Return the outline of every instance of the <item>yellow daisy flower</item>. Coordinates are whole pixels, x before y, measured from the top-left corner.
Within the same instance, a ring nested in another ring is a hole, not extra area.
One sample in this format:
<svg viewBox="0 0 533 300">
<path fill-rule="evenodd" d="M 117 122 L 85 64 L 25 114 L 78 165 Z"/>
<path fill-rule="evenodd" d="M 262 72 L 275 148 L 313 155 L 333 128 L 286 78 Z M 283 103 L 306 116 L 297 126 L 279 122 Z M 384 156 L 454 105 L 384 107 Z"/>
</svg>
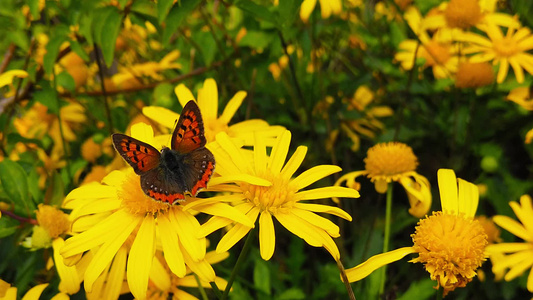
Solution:
<svg viewBox="0 0 533 300">
<path fill-rule="evenodd" d="M 498 65 L 497 82 L 502 83 L 508 75 L 509 66 L 511 66 L 517 81 L 520 83 L 524 82 L 524 70 L 530 74 L 533 74 L 533 55 L 527 52 L 533 48 L 533 36 L 529 28 L 525 27 L 512 27 L 508 28 L 505 36 L 500 27 L 492 23 L 488 23 L 482 27 L 488 37 L 483 36 L 472 32 L 468 32 L 458 35 L 458 40 L 469 43 L 464 47 L 463 54 L 473 54 L 470 58 L 470 62 L 485 62 L 492 61 L 493 65 Z"/>
<path fill-rule="evenodd" d="M 388 183 L 395 181 L 400 183 L 405 189 L 407 193 L 411 207 L 408 212 L 415 217 L 422 217 L 427 213 L 431 205 L 431 194 L 429 181 L 423 176 L 415 172 L 418 162 L 417 158 L 410 147 L 405 144 L 397 142 L 379 143 L 368 150 L 365 160 L 365 170 L 352 172 L 344 175 L 334 184 L 337 186 L 344 184 L 350 188 L 359 189 L 361 185 L 354 180 L 358 177 L 366 174 L 374 184 L 376 191 L 380 193 L 385 193 L 388 187 Z"/>
<path fill-rule="evenodd" d="M 252 222 L 244 215 L 234 208 L 218 201 L 202 205 L 203 199 L 188 197 L 178 205 L 171 205 L 156 201 L 145 195 L 141 188 L 139 178 L 132 170 L 114 171 L 105 177 L 102 184 L 90 183 L 73 190 L 65 199 L 63 206 L 71 211 L 72 231 L 76 234 L 67 240 L 60 253 L 71 266 L 87 251 L 94 251 L 94 255 L 84 274 L 84 284 L 87 292 L 91 292 L 104 271 L 120 253 L 128 258 L 125 261 L 127 282 L 132 293 L 137 298 L 142 299 L 146 297 L 149 276 L 155 251 L 159 249 L 163 251 L 165 260 L 174 274 L 182 278 L 186 273 L 186 265 L 202 279 L 209 282 L 215 280 L 215 273 L 205 258 L 205 236 L 199 236 L 200 225 L 191 211 L 184 209 L 186 205 L 193 204 L 195 211 L 224 217 L 248 226 L 253 226 Z M 163 137 L 155 144 L 152 128 L 146 124 L 140 123 L 132 126 L 131 131 L 133 137 L 159 148 L 170 140 Z"/>
<path fill-rule="evenodd" d="M 325 247 L 337 261 L 340 257 L 339 251 L 332 237 L 339 237 L 339 227 L 327 219 L 314 213 L 328 213 L 351 221 L 351 216 L 339 208 L 319 204 L 303 203 L 303 201 L 340 197 L 359 198 L 359 193 L 352 189 L 332 186 L 300 191 L 313 183 L 329 175 L 341 171 L 340 167 L 332 165 L 322 165 L 314 167 L 293 178 L 292 177 L 301 164 L 307 151 L 306 146 L 300 146 L 285 165 L 291 138 L 290 131 L 286 131 L 278 137 L 269 157 L 263 138 L 257 134 L 253 153 L 242 150 L 224 133 L 217 134 L 216 146 L 211 149 L 217 160 L 217 173 L 221 176 L 211 179 L 211 190 L 230 192 L 231 194 L 225 197 L 232 202 L 236 209 L 246 214 L 254 222 L 258 220 L 260 255 L 265 260 L 269 260 L 274 252 L 275 244 L 274 217 L 284 227 L 314 247 Z M 226 233 L 217 246 L 216 251 L 221 252 L 227 251 L 246 235 L 253 227 L 243 224 L 236 224 Z M 201 235 L 206 235 L 233 222 L 228 218 L 214 216 L 202 226 Z"/>
<path fill-rule="evenodd" d="M 502 272 L 506 273 L 504 277 L 505 281 L 510 281 L 523 274 L 526 270 L 530 269 L 529 275 L 527 281 L 527 289 L 533 293 L 533 209 L 532 200 L 529 195 L 523 195 L 520 199 L 520 204 L 514 201 L 509 203 L 514 212 L 521 224 L 510 217 L 504 216 L 494 216 L 493 219 L 496 224 L 510 232 L 525 241 L 522 243 L 502 243 L 489 245 L 485 251 L 490 254 L 494 273 Z M 493 254 L 502 255 L 496 260 L 492 260 Z"/>
<path fill-rule="evenodd" d="M 525 86 L 523 87 L 519 87 L 514 89 L 510 91 L 506 98 L 506 100 L 512 101 L 519 105 L 526 110 L 531 111 L 533 111 L 533 96 L 531 92 L 531 88 L 529 86 Z"/>
<path fill-rule="evenodd" d="M 329 18 L 332 14 L 339 15 L 342 11 L 342 4 L 341 0 L 319 0 L 321 9 L 321 15 L 323 19 Z M 310 16 L 316 5 L 317 0 L 304 0 L 301 5 L 300 12 L 300 17 L 302 21 L 307 22 Z"/>
<path fill-rule="evenodd" d="M 235 138 L 242 139 L 245 145 L 253 145 L 254 137 L 253 139 L 254 132 L 259 131 L 264 132 L 267 145 L 272 145 L 276 136 L 285 129 L 281 126 L 270 126 L 266 121 L 258 119 L 248 120 L 231 125 L 229 123 L 247 95 L 246 91 L 239 91 L 228 102 L 222 114 L 218 118 L 218 91 L 215 79 L 206 79 L 202 88 L 199 89 L 198 94 L 197 103 L 202 114 L 207 142 L 214 141 L 218 132 L 226 132 L 230 137 Z M 179 119 L 179 114 L 165 108 L 159 107 L 149 106 L 143 108 L 143 114 L 149 118 L 159 123 L 170 130 L 174 128 L 176 119 Z M 196 99 L 190 90 L 184 84 L 179 84 L 175 89 L 175 93 L 183 107 L 188 101 Z"/>
<path fill-rule="evenodd" d="M 17 287 L 13 287 L 8 283 L 0 279 L 0 300 L 15 300 L 19 299 L 17 296 Z M 25 300 L 38 300 L 40 297 L 43 291 L 47 288 L 49 284 L 45 283 L 46 284 L 40 284 L 33 287 L 25 293 L 22 299 Z M 51 298 L 51 300 L 62 300 L 69 299 L 68 295 L 60 293 Z"/>
<path fill-rule="evenodd" d="M 419 256 L 409 261 L 423 263 L 430 274 L 431 279 L 437 281 L 437 287 L 444 288 L 444 295 L 458 287 L 464 287 L 476 274 L 476 270 L 485 260 L 484 250 L 487 244 L 487 237 L 482 226 L 474 217 L 477 208 L 479 197 L 477 187 L 473 184 L 455 177 L 453 170 L 445 169 L 439 169 L 438 174 L 439 189 L 441 198 L 442 211 L 434 212 L 431 216 L 427 216 L 418 222 L 415 233 L 411 235 L 413 242 L 413 247 L 404 247 L 374 256 L 356 267 L 346 270 L 347 277 L 350 282 L 358 281 L 366 277 L 379 268 L 401 259 L 408 254 L 417 253 Z"/>
</svg>

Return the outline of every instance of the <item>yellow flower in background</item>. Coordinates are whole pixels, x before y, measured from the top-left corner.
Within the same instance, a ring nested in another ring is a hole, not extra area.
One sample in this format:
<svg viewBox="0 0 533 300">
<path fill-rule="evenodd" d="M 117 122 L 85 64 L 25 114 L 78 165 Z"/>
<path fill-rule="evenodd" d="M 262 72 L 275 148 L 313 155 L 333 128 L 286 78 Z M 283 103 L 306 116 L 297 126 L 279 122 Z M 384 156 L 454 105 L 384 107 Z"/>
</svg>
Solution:
<svg viewBox="0 0 533 300">
<path fill-rule="evenodd" d="M 26 71 L 22 70 L 10 70 L 0 74 L 0 88 L 9 85 L 10 87 L 9 92 L 5 94 L 4 93 L 4 97 L 14 96 L 15 89 L 13 85 L 13 82 L 14 78 L 25 78 L 29 75 Z M 1 110 L 0 113 L 2 112 Z"/>
<path fill-rule="evenodd" d="M 162 250 L 166 261 L 173 273 L 180 277 L 186 276 L 186 265 L 203 280 L 210 282 L 215 280 L 215 272 L 205 259 L 206 241 L 205 236 L 197 236 L 201 226 L 192 213 L 201 212 L 213 215 L 218 215 L 249 226 L 253 226 L 252 222 L 235 208 L 220 202 L 198 205 L 203 199 L 188 197 L 178 205 L 171 205 L 156 201 L 145 195 L 141 189 L 139 177 L 130 169 L 123 171 L 114 171 L 105 177 L 102 184 L 94 183 L 83 185 L 68 194 L 63 204 L 64 208 L 71 209 L 72 231 L 75 235 L 67 239 L 60 251 L 68 266 L 74 264 L 90 250 L 94 256 L 83 275 L 86 292 L 93 292 L 93 288 L 98 288 L 97 280 L 106 280 L 101 275 L 105 273 L 112 261 L 117 260 L 118 255 L 127 256 L 122 269 L 116 272 L 126 272 L 127 283 L 133 295 L 140 300 L 146 297 L 151 266 L 156 250 Z M 154 139 L 152 127 L 139 122 L 130 129 L 133 137 L 159 148 L 170 140 L 165 137 L 157 137 L 158 143 Z M 183 209 L 188 204 L 194 206 L 194 212 Z"/>
<path fill-rule="evenodd" d="M 467 62 L 460 62 L 459 66 L 455 75 L 455 86 L 459 88 L 476 88 L 488 85 L 494 82 L 494 72 L 491 65 L 486 62 L 475 63 Z"/>
<path fill-rule="evenodd" d="M 13 287 L 8 283 L 1 279 L 0 280 L 0 300 L 15 300 L 19 299 L 17 296 L 17 287 Z M 22 298 L 24 300 L 38 300 L 43 292 L 48 286 L 50 284 L 46 283 L 44 284 L 40 284 L 33 287 L 26 292 Z M 51 298 L 51 300 L 68 300 L 70 296 L 60 293 Z"/>
<path fill-rule="evenodd" d="M 501 243 L 489 245 L 486 250 L 490 256 L 493 265 L 492 269 L 495 274 L 501 272 L 505 273 L 504 280 L 510 281 L 518 277 L 529 269 L 529 275 L 527 281 L 527 289 L 533 294 L 533 206 L 531 197 L 528 195 L 523 195 L 520 199 L 520 204 L 513 200 L 509 204 L 520 222 L 518 222 L 507 216 L 494 216 L 493 219 L 496 224 L 518 237 L 524 240 L 524 242 L 506 243 Z M 492 260 L 492 255 L 499 255 L 496 260 Z"/>
<path fill-rule="evenodd" d="M 466 32 L 457 36 L 458 40 L 468 43 L 462 51 L 465 54 L 471 54 L 473 55 L 469 58 L 470 62 L 487 62 L 492 61 L 493 66 L 498 64 L 497 83 L 501 83 L 506 79 L 509 69 L 509 65 L 513 69 L 516 80 L 520 83 L 524 83 L 524 70 L 530 74 L 533 74 L 533 55 L 527 52 L 533 48 L 533 36 L 529 28 L 525 27 L 520 27 L 516 28 L 512 27 L 508 28 L 505 36 L 500 27 L 492 23 L 488 23 L 481 28 L 486 33 L 488 37 L 472 32 Z"/>
<path fill-rule="evenodd" d="M 360 134 L 370 139 L 374 139 L 376 136 L 376 132 L 384 130 L 385 126 L 378 118 L 392 116 L 394 112 L 389 106 L 385 106 L 375 105 L 375 94 L 367 85 L 361 85 L 355 92 L 352 98 L 344 100 L 348 103 L 347 111 L 355 110 L 361 112 L 362 114 L 361 118 L 355 119 L 346 119 L 342 121 L 340 127 L 352 141 L 351 151 L 355 151 L 359 150 L 360 144 Z M 329 142 L 331 143 L 335 143 L 335 139 Z"/>
<path fill-rule="evenodd" d="M 510 91 L 506 99 L 514 102 L 519 105 L 526 110 L 531 111 L 533 111 L 533 99 L 531 91 L 531 89 L 528 85 L 523 87 L 519 87 L 514 89 Z"/>
<path fill-rule="evenodd" d="M 408 254 L 417 253 L 419 256 L 409 261 L 414 263 L 419 262 L 424 264 L 425 268 L 430 274 L 431 279 L 437 281 L 437 287 L 444 288 L 444 295 L 458 287 L 464 287 L 476 274 L 476 270 L 485 260 L 484 250 L 487 244 L 487 237 L 482 226 L 474 217 L 479 200 L 477 187 L 473 184 L 455 177 L 453 170 L 445 169 L 439 169 L 438 178 L 442 210 L 420 220 L 415 229 L 415 233 L 411 235 L 413 242 L 413 247 L 404 247 L 374 256 L 358 266 L 345 271 L 350 282 L 358 281 L 366 277 L 379 268 L 401 259 Z"/>
<path fill-rule="evenodd" d="M 355 180 L 357 177 L 365 175 L 374 183 L 376 191 L 380 193 L 386 193 L 389 182 L 399 182 L 405 189 L 409 199 L 410 205 L 409 213 L 416 217 L 422 217 L 429 211 L 431 204 L 431 194 L 429 181 L 423 176 L 415 172 L 418 165 L 418 160 L 410 147 L 405 144 L 397 142 L 379 143 L 368 150 L 365 160 L 365 170 L 352 172 L 344 175 L 334 184 L 337 186 L 344 184 L 348 187 L 357 189 L 361 186 Z"/>
<path fill-rule="evenodd" d="M 324 247 L 337 261 L 340 257 L 339 251 L 332 238 L 340 236 L 339 227 L 329 220 L 315 213 L 328 213 L 351 221 L 351 216 L 339 208 L 321 204 L 305 203 L 306 200 L 315 200 L 339 197 L 358 198 L 359 194 L 356 190 L 331 186 L 306 190 L 302 189 L 331 174 L 341 171 L 340 167 L 332 165 L 319 165 L 305 171 L 295 178 L 291 178 L 304 160 L 307 150 L 305 146 L 298 147 L 290 159 L 285 163 L 288 153 L 291 135 L 288 130 L 279 136 L 269 155 L 263 137 L 257 133 L 253 153 L 241 149 L 224 133 L 218 133 L 215 145 L 211 149 L 217 161 L 217 172 L 220 176 L 212 178 L 210 190 L 232 193 L 225 196 L 227 202 L 231 202 L 236 209 L 244 213 L 254 222 L 258 221 L 259 231 L 259 245 L 261 257 L 268 261 L 273 255 L 276 243 L 273 218 L 277 219 L 282 226 L 314 247 Z M 251 230 L 252 226 L 237 223 L 222 238 L 216 248 L 216 252 L 224 252 L 230 249 Z M 233 221 L 223 217 L 214 216 L 202 226 L 201 235 L 205 235 L 233 223 Z"/>
<path fill-rule="evenodd" d="M 480 27 L 489 22 L 501 26 L 511 27 L 515 26 L 519 26 L 519 22 L 514 18 L 507 14 L 494 12 L 496 1 L 462 0 L 450 0 L 452 1 L 442 3 L 439 7 L 423 19 L 423 26 L 428 29 L 457 29 L 466 30 L 472 27 Z"/>
<path fill-rule="evenodd" d="M 329 18 L 332 14 L 339 15 L 342 11 L 342 4 L 341 0 L 319 0 L 320 4 L 322 18 L 325 19 Z M 316 5 L 317 0 L 304 0 L 301 5 L 300 12 L 300 17 L 302 21 L 307 22 Z"/>
<path fill-rule="evenodd" d="M 176 275 L 169 271 L 168 267 L 160 255 L 156 255 L 153 267 L 150 274 L 150 282 L 146 298 L 154 300 L 166 300 L 172 297 L 172 299 L 184 299 L 197 300 L 199 299 L 186 292 L 183 288 L 198 288 L 198 282 L 194 275 L 187 273 L 190 274 L 182 278 L 177 277 Z M 205 258 L 209 264 L 213 265 L 229 257 L 229 252 L 217 253 L 212 251 L 205 254 Z M 224 278 L 216 277 L 215 282 L 218 288 L 222 290 L 226 289 L 227 282 Z M 211 285 L 205 281 L 201 281 L 202 288 L 211 288 Z"/>
<path fill-rule="evenodd" d="M 229 123 L 241 105 L 247 94 L 245 91 L 238 91 L 228 102 L 222 114 L 218 117 L 218 88 L 215 80 L 211 79 L 206 79 L 202 88 L 199 89 L 197 100 L 190 90 L 183 84 L 178 85 L 174 90 L 182 106 L 191 100 L 196 100 L 202 114 L 205 132 L 205 136 L 208 142 L 214 141 L 216 135 L 220 132 L 226 132 L 230 137 L 242 140 L 245 145 L 252 145 L 254 142 L 254 132 L 261 132 L 265 134 L 266 144 L 271 145 L 274 143 L 276 136 L 283 132 L 284 127 L 280 126 L 270 126 L 266 121 L 258 119 L 253 119 L 244 121 L 231 125 Z M 149 106 L 143 108 L 143 113 L 149 118 L 172 130 L 174 128 L 176 120 L 179 119 L 179 114 L 165 108 L 159 107 Z"/>
</svg>

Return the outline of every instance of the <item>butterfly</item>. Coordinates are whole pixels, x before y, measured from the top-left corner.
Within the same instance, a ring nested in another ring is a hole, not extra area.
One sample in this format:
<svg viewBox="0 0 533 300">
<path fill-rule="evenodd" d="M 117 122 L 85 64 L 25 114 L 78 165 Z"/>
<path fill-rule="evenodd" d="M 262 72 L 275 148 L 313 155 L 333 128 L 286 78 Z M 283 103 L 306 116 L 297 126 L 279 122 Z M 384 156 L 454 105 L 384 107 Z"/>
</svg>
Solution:
<svg viewBox="0 0 533 300">
<path fill-rule="evenodd" d="M 186 193 L 195 197 L 201 189 L 206 187 L 215 167 L 215 160 L 213 154 L 205 147 L 206 141 L 201 113 L 195 101 L 191 100 L 185 105 L 172 135 L 171 148 L 164 147 L 160 152 L 153 146 L 123 134 L 116 133 L 112 135 L 114 147 L 122 157 L 134 170 L 140 177 L 141 187 L 145 194 L 156 200 L 172 204 L 184 199 Z"/>
</svg>

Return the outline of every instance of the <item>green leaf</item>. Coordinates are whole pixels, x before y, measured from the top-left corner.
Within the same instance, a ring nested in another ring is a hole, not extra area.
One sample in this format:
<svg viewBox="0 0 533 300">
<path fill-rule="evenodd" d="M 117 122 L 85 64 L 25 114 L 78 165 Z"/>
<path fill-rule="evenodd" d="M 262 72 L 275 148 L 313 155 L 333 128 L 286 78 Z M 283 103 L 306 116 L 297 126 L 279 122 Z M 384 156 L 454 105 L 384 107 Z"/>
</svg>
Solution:
<svg viewBox="0 0 533 300">
<path fill-rule="evenodd" d="M 60 47 L 67 38 L 69 31 L 68 27 L 65 25 L 59 25 L 54 28 L 51 34 L 50 39 L 46 46 L 46 53 L 43 59 L 43 67 L 46 73 L 46 74 L 50 75 L 52 73 L 55 62 L 59 53 Z"/>
<path fill-rule="evenodd" d="M 102 28 L 100 41 L 102 41 L 100 45 L 102 49 L 103 56 L 107 66 L 110 67 L 113 61 L 114 54 L 116 42 L 121 27 L 122 21 L 122 16 L 118 10 L 114 9 L 115 10 L 111 10 L 104 22 L 104 26 Z"/>
<path fill-rule="evenodd" d="M 279 11 L 280 19 L 282 23 L 281 25 L 284 26 L 289 26 L 294 23 L 295 19 L 298 15 L 299 10 L 302 2 L 302 0 L 285 0 L 279 2 L 279 8 L 278 6 Z"/>
<path fill-rule="evenodd" d="M 30 10 L 31 14 L 34 19 L 34 20 L 38 20 L 40 18 L 39 5 L 39 0 L 28 0 L 27 3 Z"/>
<path fill-rule="evenodd" d="M 283 300 L 289 300 L 306 299 L 306 295 L 305 294 L 301 289 L 295 288 L 291 288 L 281 293 L 276 299 Z"/>
<path fill-rule="evenodd" d="M 268 267 L 267 263 L 263 260 L 259 258 L 255 260 L 255 265 L 253 273 L 254 283 L 254 287 L 258 290 L 263 292 L 268 295 L 272 294 L 271 293 L 270 273 Z"/>
<path fill-rule="evenodd" d="M 28 177 L 28 189 L 32 197 L 33 197 L 34 203 L 41 203 L 42 201 L 42 196 L 41 191 L 39 187 L 39 182 L 40 176 L 35 168 L 34 168 L 30 170 Z"/>
<path fill-rule="evenodd" d="M 247 0 L 240 0 L 235 3 L 236 6 L 244 11 L 249 13 L 253 15 L 253 16 L 257 18 L 274 24 L 277 25 L 276 17 L 273 13 L 269 11 L 267 7 L 259 5 L 254 2 Z"/>
<path fill-rule="evenodd" d="M 70 40 L 70 46 L 72 50 L 73 51 L 85 61 L 88 62 L 90 59 L 86 52 L 83 49 L 77 40 Z"/>
<path fill-rule="evenodd" d="M 8 32 L 9 40 L 10 40 L 16 45 L 22 49 L 22 50 L 27 51 L 29 50 L 29 42 L 27 34 L 23 31 L 19 30 L 14 31 Z"/>
<path fill-rule="evenodd" d="M 0 180 L 5 192 L 13 203 L 17 206 L 25 207 L 28 213 L 34 210 L 35 208 L 34 204 L 30 200 L 30 194 L 28 190 L 27 174 L 21 166 L 17 163 L 9 159 L 4 159 L 0 164 Z"/>
<path fill-rule="evenodd" d="M 272 41 L 275 37 L 275 35 L 274 34 L 263 31 L 255 31 L 251 30 L 246 33 L 246 34 L 239 42 L 240 47 L 241 46 L 246 46 L 250 47 L 254 49 L 263 49 L 267 47 Z"/>
<path fill-rule="evenodd" d="M 15 233 L 19 225 L 18 222 L 10 218 L 6 217 L 2 217 L 1 219 L 0 217 L 0 238 L 2 238 L 6 237 Z"/>
<path fill-rule="evenodd" d="M 169 83 L 162 83 L 157 86 L 154 90 L 153 94 L 154 102 L 153 100 L 153 105 L 165 107 L 170 109 L 173 106 L 175 97 L 173 99 L 174 89 L 174 85 Z"/>
<path fill-rule="evenodd" d="M 157 11 L 159 24 L 162 24 L 165 20 L 172 6 L 174 1 L 172 0 L 159 0 L 157 3 Z"/>
<path fill-rule="evenodd" d="M 73 92 L 74 91 L 76 86 L 73 78 L 68 72 L 64 71 L 57 75 L 56 80 L 57 85 L 62 87 L 66 89 L 71 92 Z"/>
<path fill-rule="evenodd" d="M 54 172 L 52 178 L 51 176 L 51 180 L 47 193 L 47 197 L 49 196 L 50 198 L 45 200 L 45 203 L 49 203 L 51 205 L 60 206 L 62 202 L 65 195 L 65 189 L 63 181 L 60 174 L 55 172 Z"/>
<path fill-rule="evenodd" d="M 427 299 L 434 296 L 436 292 L 434 288 L 435 282 L 429 279 L 424 279 L 420 281 L 411 282 L 407 291 L 396 300 L 418 299 L 422 300 Z"/>
<path fill-rule="evenodd" d="M 59 107 L 57 99 L 57 95 L 53 88 L 50 86 L 49 82 L 41 81 L 42 85 L 41 84 L 42 89 L 34 93 L 34 100 L 41 103 L 47 107 L 50 113 L 57 114 L 55 115 L 59 114 Z"/>
<path fill-rule="evenodd" d="M 164 45 L 168 45 L 171 37 L 175 32 L 184 20 L 200 2 L 200 0 L 182 0 L 181 5 L 174 5 L 168 14 L 168 16 L 166 19 L 166 27 L 164 28 L 162 40 Z"/>
<path fill-rule="evenodd" d="M 19 133 L 12 132 L 7 135 L 7 139 L 9 142 L 9 143 L 14 145 L 15 144 L 19 142 L 21 142 L 25 144 L 33 143 L 35 144 L 40 148 L 44 148 L 44 147 L 41 140 L 39 139 L 32 139 L 21 136 Z"/>
</svg>

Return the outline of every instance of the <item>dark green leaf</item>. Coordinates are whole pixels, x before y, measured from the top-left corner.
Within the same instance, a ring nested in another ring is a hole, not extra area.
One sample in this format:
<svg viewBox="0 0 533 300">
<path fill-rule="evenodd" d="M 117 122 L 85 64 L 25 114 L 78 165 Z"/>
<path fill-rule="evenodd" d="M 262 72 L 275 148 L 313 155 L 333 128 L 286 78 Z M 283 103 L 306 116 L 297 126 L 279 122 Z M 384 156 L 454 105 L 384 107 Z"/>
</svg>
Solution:
<svg viewBox="0 0 533 300">
<path fill-rule="evenodd" d="M 108 16 L 117 11 L 117 8 L 113 6 L 107 6 L 98 9 L 93 12 L 91 22 L 91 26 L 92 36 L 95 42 L 99 45 L 101 45 L 102 32 L 105 25 L 105 22 Z"/>
<path fill-rule="evenodd" d="M 167 45 L 171 37 L 176 31 L 184 20 L 200 2 L 200 0 L 182 0 L 181 5 L 174 5 L 170 11 L 166 20 L 166 26 L 163 32 L 163 36 L 162 38 L 163 44 Z"/>
<path fill-rule="evenodd" d="M 18 222 L 10 218 L 3 216 L 5 217 L 0 218 L 0 238 L 3 238 L 12 234 L 15 232 L 19 225 Z"/>
<path fill-rule="evenodd" d="M 105 24 L 102 28 L 101 35 L 101 45 L 103 56 L 107 66 L 110 67 L 113 61 L 116 42 L 121 27 L 122 21 L 122 16 L 117 9 L 111 11 L 105 20 Z"/>
<path fill-rule="evenodd" d="M 299 10 L 302 2 L 302 0 L 285 0 L 279 2 L 279 8 L 278 6 L 280 17 L 280 19 L 282 23 L 282 26 L 289 26 L 294 23 L 295 19 L 298 15 Z"/>
<path fill-rule="evenodd" d="M 56 81 L 57 85 L 62 87 L 66 89 L 71 92 L 73 92 L 74 91 L 76 86 L 75 82 L 73 78 L 68 72 L 64 71 L 57 75 Z"/>
<path fill-rule="evenodd" d="M 162 24 L 165 20 L 172 6 L 174 1 L 172 0 L 159 0 L 157 3 L 157 11 L 159 24 Z"/>
<path fill-rule="evenodd" d="M 30 9 L 30 12 L 32 16 L 35 20 L 38 20 L 40 16 L 39 7 L 39 0 L 28 0 L 27 3 Z"/>
<path fill-rule="evenodd" d="M 235 3 L 235 4 L 238 8 L 242 9 L 242 10 L 251 14 L 255 17 L 262 20 L 275 24 L 277 24 L 275 15 L 271 12 L 265 7 L 248 0 L 240 0 Z"/>
<path fill-rule="evenodd" d="M 263 49 L 267 47 L 275 37 L 276 36 L 272 33 L 267 32 L 263 31 L 255 31 L 251 30 L 246 33 L 246 34 L 239 42 L 240 47 L 241 46 L 246 46 L 250 47 L 254 49 Z"/>
<path fill-rule="evenodd" d="M 268 264 L 262 259 L 257 258 L 255 261 L 254 272 L 253 270 L 254 285 L 256 289 L 263 292 L 268 295 L 272 294 L 271 293 L 270 273 L 268 268 Z"/>
<path fill-rule="evenodd" d="M 13 161 L 8 159 L 4 159 L 0 164 L 0 180 L 5 192 L 13 203 L 17 206 L 24 207 L 28 213 L 34 210 L 36 208 L 30 200 L 30 195 L 28 189 L 27 175 L 23 168 L 17 163 Z"/>
<path fill-rule="evenodd" d="M 46 203 L 56 206 L 60 206 L 62 202 L 65 195 L 65 190 L 62 178 L 61 178 L 60 174 L 54 172 L 53 175 L 50 180 L 51 180 L 49 187 L 50 191 L 47 191 L 47 197 L 49 194 L 50 198 L 46 199 Z"/>
<path fill-rule="evenodd" d="M 23 31 L 19 30 L 15 30 L 17 31 L 12 31 L 8 33 L 9 39 L 16 45 L 22 49 L 22 50 L 27 51 L 29 50 L 29 42 L 27 34 Z"/>
<path fill-rule="evenodd" d="M 421 299 L 419 300 L 429 299 L 430 297 L 434 297 L 435 293 L 434 287 L 436 282 L 429 279 L 424 279 L 420 281 L 411 282 L 407 291 L 396 300 Z"/>
<path fill-rule="evenodd" d="M 14 144 L 20 142 L 27 144 L 31 143 L 35 144 L 41 148 L 45 148 L 44 147 L 41 140 L 39 139 L 32 139 L 21 136 L 19 133 L 12 132 L 7 135 L 7 140 L 8 140 L 10 144 Z"/>
<path fill-rule="evenodd" d="M 34 201 L 34 203 L 41 203 L 42 201 L 42 196 L 41 191 L 39 187 L 39 182 L 40 176 L 35 168 L 34 168 L 30 170 L 28 177 L 28 188 L 31 195 Z"/>
<path fill-rule="evenodd" d="M 86 52 L 83 49 L 77 40 L 71 40 L 70 42 L 70 46 L 72 50 L 73 51 L 85 61 L 89 61 L 90 59 Z"/>
<path fill-rule="evenodd" d="M 42 86 L 41 84 L 42 89 L 34 93 L 34 100 L 41 103 L 47 107 L 50 113 L 57 114 L 55 115 L 59 114 L 59 107 L 57 99 L 57 94 L 49 84 L 48 82 L 43 82 Z"/>
<path fill-rule="evenodd" d="M 289 300 L 306 299 L 306 295 L 305 294 L 301 289 L 296 288 L 292 288 L 290 289 L 289 289 L 280 294 L 276 299 L 283 300 Z"/>
</svg>

